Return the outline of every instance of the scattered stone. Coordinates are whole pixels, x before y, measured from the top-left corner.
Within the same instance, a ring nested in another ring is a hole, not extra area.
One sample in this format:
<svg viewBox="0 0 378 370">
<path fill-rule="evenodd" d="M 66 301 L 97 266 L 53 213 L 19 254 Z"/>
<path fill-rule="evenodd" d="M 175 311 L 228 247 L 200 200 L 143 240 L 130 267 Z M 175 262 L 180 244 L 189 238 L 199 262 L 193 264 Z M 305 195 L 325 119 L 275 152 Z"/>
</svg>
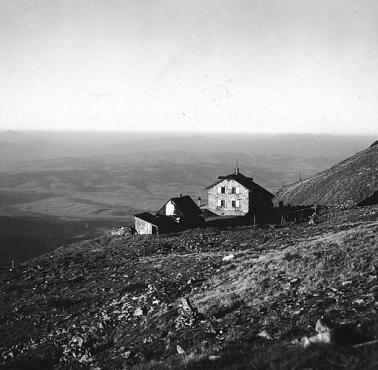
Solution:
<svg viewBox="0 0 378 370">
<path fill-rule="evenodd" d="M 293 312 L 293 315 L 296 316 L 300 315 L 304 310 L 304 309 L 302 306 L 300 309 Z"/>
<path fill-rule="evenodd" d="M 133 235 L 135 234 L 135 230 L 134 226 L 123 226 L 119 228 L 114 228 L 110 231 L 110 235 L 113 236 L 120 236 Z"/>
<path fill-rule="evenodd" d="M 318 217 L 316 213 L 313 213 L 310 217 L 308 224 L 311 225 L 316 225 L 319 221 Z"/>
<path fill-rule="evenodd" d="M 267 340 L 273 340 L 273 338 L 268 331 L 264 329 L 265 330 L 263 330 L 257 334 L 257 336 L 263 338 Z"/>
<path fill-rule="evenodd" d="M 333 344 L 339 346 L 349 346 L 354 345 L 365 342 L 369 340 L 369 336 L 365 327 L 361 323 L 353 324 L 342 324 L 338 325 L 327 321 L 323 319 L 319 319 L 316 324 L 315 329 L 319 334 L 309 337 L 303 337 L 301 340 L 301 345 L 303 348 L 307 348 L 314 344 Z"/>
<path fill-rule="evenodd" d="M 198 310 L 194 308 L 191 304 L 189 299 L 187 298 L 182 298 L 180 303 L 178 312 L 178 316 L 175 321 L 175 327 L 177 330 L 182 328 L 183 327 L 189 327 L 193 326 L 194 322 L 198 320 L 200 318 L 198 312 Z"/>
<path fill-rule="evenodd" d="M 301 340 L 301 345 L 303 348 L 307 348 L 313 344 L 317 344 L 320 343 L 325 344 L 329 344 L 333 341 L 331 339 L 331 335 L 330 331 L 324 331 L 326 332 L 321 332 L 316 335 L 309 337 L 303 337 Z"/>
<path fill-rule="evenodd" d="M 125 351 L 127 352 L 123 352 L 121 355 L 122 358 L 127 359 L 130 357 L 131 353 L 131 351 Z"/>
<path fill-rule="evenodd" d="M 337 325 L 329 321 L 324 319 L 325 318 L 322 318 L 318 319 L 315 326 L 315 330 L 319 333 L 330 331 L 333 328 L 337 326 Z"/>
<path fill-rule="evenodd" d="M 177 344 L 176 349 L 178 354 L 183 355 L 185 355 L 185 351 L 181 346 Z"/>
<path fill-rule="evenodd" d="M 234 255 L 233 254 L 229 254 L 231 255 L 224 256 L 222 260 L 224 262 L 229 262 L 234 259 Z"/>
<path fill-rule="evenodd" d="M 294 338 L 296 339 L 291 340 L 290 344 L 295 345 L 299 345 L 302 343 L 297 339 L 299 338 Z"/>
<path fill-rule="evenodd" d="M 137 308 L 134 312 L 134 316 L 137 317 L 143 316 L 143 310 L 141 308 Z"/>
<path fill-rule="evenodd" d="M 222 357 L 218 355 L 210 355 L 209 358 L 210 361 L 215 361 L 220 359 Z"/>
<path fill-rule="evenodd" d="M 355 299 L 352 303 L 355 305 L 360 306 L 364 304 L 364 300 L 362 299 Z"/>
</svg>

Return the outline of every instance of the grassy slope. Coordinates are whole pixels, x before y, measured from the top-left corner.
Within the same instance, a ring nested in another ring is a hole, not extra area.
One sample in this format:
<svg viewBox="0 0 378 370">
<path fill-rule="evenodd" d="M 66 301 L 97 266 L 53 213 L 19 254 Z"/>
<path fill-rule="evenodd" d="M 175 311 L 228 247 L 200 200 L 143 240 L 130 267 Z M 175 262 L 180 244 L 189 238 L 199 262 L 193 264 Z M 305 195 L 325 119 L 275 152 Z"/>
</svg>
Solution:
<svg viewBox="0 0 378 370">
<path fill-rule="evenodd" d="M 142 369 L 177 367 L 196 368 L 245 368 L 274 369 L 313 368 L 322 369 L 339 368 L 372 369 L 378 367 L 378 351 L 376 346 L 359 349 L 316 348 L 305 351 L 289 343 L 294 339 L 313 332 L 314 323 L 323 314 L 336 321 L 375 320 L 377 315 L 378 271 L 378 206 L 352 210 L 329 212 L 318 226 L 308 227 L 303 225 L 257 229 L 246 227 L 229 230 L 210 229 L 189 231 L 181 234 L 156 237 L 143 236 L 110 238 L 104 237 L 66 247 L 22 265 L 14 271 L 5 271 L 1 274 L 0 307 L 0 360 L 5 368 L 95 367 L 120 368 L 131 366 Z M 188 327 L 174 328 L 180 297 L 189 297 L 205 320 L 198 320 Z M 255 335 L 264 328 L 275 338 L 267 342 Z M 222 256 L 234 252 L 235 258 L 230 264 L 222 263 Z M 185 355 L 176 354 L 177 343 L 185 350 Z M 90 350 L 89 358 L 82 357 L 85 346 Z M 219 355 L 220 359 L 211 362 L 208 355 Z M 135 310 L 140 308 L 144 315 L 134 316 Z"/>
<path fill-rule="evenodd" d="M 284 187 L 276 196 L 275 201 L 283 201 L 292 204 L 326 204 L 335 205 L 352 206 L 371 196 L 374 192 L 378 191 L 378 146 L 373 146 L 339 163 L 331 168 L 302 181 Z"/>
</svg>

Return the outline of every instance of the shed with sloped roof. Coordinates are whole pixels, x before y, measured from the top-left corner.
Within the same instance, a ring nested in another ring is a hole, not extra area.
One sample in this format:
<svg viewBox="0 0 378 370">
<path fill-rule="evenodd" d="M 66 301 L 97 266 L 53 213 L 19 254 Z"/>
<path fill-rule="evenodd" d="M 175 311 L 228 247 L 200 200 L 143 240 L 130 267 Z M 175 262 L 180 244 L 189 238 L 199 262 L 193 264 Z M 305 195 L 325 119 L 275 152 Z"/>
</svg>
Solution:
<svg viewBox="0 0 378 370">
<path fill-rule="evenodd" d="M 203 221 L 203 215 L 201 210 L 189 195 L 181 196 L 179 197 L 175 197 L 168 200 L 164 205 L 157 213 L 158 216 L 164 216 L 169 217 L 175 220 L 180 225 L 189 227 L 196 226 L 200 225 Z"/>
<path fill-rule="evenodd" d="M 177 223 L 172 219 L 168 217 L 160 216 L 151 214 L 147 212 L 145 212 L 138 214 L 134 215 L 135 223 L 135 229 L 138 234 L 161 234 L 174 231 L 177 229 Z"/>
</svg>

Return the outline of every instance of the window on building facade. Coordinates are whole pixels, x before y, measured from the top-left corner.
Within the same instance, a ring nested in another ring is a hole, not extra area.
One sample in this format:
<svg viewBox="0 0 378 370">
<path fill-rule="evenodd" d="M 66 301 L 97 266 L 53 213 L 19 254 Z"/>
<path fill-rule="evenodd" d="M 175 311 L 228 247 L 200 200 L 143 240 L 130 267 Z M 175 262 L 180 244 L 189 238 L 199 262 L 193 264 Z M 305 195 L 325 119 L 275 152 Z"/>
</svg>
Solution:
<svg viewBox="0 0 378 370">
<path fill-rule="evenodd" d="M 218 189 L 218 194 L 225 194 L 226 192 L 226 188 L 224 187 L 220 187 L 220 186 L 216 189 Z"/>
<path fill-rule="evenodd" d="M 232 208 L 239 208 L 240 207 L 240 203 L 237 199 L 236 201 L 232 201 Z"/>
<path fill-rule="evenodd" d="M 225 200 L 218 199 L 217 204 L 218 207 L 225 207 Z"/>
<path fill-rule="evenodd" d="M 232 187 L 231 192 L 232 194 L 236 194 L 236 187 Z"/>
</svg>

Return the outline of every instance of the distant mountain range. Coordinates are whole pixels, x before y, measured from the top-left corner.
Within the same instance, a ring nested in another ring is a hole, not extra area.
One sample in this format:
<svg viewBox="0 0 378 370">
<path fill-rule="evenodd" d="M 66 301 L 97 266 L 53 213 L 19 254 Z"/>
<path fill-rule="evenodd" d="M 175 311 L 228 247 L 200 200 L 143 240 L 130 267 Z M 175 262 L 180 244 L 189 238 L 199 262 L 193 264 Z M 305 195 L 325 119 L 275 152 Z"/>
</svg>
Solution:
<svg viewBox="0 0 378 370">
<path fill-rule="evenodd" d="M 287 156 L 311 158 L 321 157 L 336 162 L 360 150 L 373 141 L 373 137 L 365 136 L 353 136 L 309 135 L 300 134 L 296 135 L 226 134 L 181 135 L 181 136 L 158 133 L 150 134 L 121 132 L 117 133 L 99 132 L 16 131 L 0 131 L 0 163 L 30 160 L 44 160 L 68 156 L 91 157 L 106 154 L 120 154 L 144 152 L 166 152 L 183 151 L 195 153 L 221 152 L 245 154 L 252 156 Z"/>
<path fill-rule="evenodd" d="M 311 177 L 283 187 L 276 195 L 274 200 L 277 205 L 281 201 L 285 204 L 299 205 L 312 204 L 318 204 L 347 207 L 357 205 L 366 205 L 378 202 L 378 140 L 368 148 L 362 151 L 330 168 Z"/>
</svg>

